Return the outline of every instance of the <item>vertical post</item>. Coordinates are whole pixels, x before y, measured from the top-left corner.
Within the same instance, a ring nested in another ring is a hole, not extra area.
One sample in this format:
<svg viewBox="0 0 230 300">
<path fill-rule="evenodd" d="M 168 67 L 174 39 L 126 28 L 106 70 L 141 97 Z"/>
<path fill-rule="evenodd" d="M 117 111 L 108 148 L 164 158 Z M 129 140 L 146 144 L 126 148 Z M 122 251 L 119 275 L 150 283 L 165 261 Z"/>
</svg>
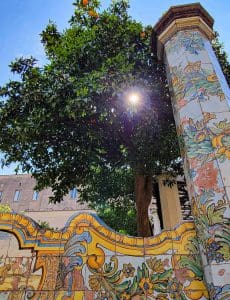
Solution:
<svg viewBox="0 0 230 300">
<path fill-rule="evenodd" d="M 176 225 L 180 224 L 182 220 L 181 208 L 180 204 L 178 188 L 176 183 L 169 187 L 165 181 L 168 179 L 170 179 L 174 181 L 173 178 L 167 178 L 167 176 L 163 174 L 163 175 L 158 176 L 158 181 L 160 197 L 162 213 L 164 229 L 171 230 L 169 229 L 174 229 Z"/>
<path fill-rule="evenodd" d="M 172 7 L 166 12 L 153 29 L 157 42 L 158 57 L 163 58 L 167 68 L 167 72 L 172 98 L 172 103 L 182 155 L 184 160 L 184 167 L 193 214 L 199 242 L 205 277 L 209 289 L 210 299 L 227 299 L 229 284 L 229 237 L 227 221 L 227 211 L 229 215 L 230 177 L 230 112 L 229 108 L 230 98 L 229 88 L 213 51 L 210 41 L 213 37 L 213 20 L 200 4 L 193 4 Z"/>
</svg>

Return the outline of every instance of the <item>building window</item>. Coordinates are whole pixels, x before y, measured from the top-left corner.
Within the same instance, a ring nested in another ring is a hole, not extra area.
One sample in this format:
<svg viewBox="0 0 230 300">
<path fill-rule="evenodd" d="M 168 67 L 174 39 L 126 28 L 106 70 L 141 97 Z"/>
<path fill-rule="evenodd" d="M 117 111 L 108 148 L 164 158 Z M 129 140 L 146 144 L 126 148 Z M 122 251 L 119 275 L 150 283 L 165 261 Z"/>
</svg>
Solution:
<svg viewBox="0 0 230 300">
<path fill-rule="evenodd" d="M 2 200 L 2 196 L 3 192 L 1 190 L 0 192 L 0 203 Z"/>
<path fill-rule="evenodd" d="M 74 188 L 70 190 L 70 198 L 72 199 L 76 199 L 77 197 L 77 190 L 78 189 Z"/>
<path fill-rule="evenodd" d="M 18 190 L 15 191 L 14 200 L 15 202 L 19 201 L 20 195 L 20 191 Z"/>
<path fill-rule="evenodd" d="M 34 189 L 32 200 L 37 201 L 38 200 L 39 192 L 35 190 Z"/>
</svg>

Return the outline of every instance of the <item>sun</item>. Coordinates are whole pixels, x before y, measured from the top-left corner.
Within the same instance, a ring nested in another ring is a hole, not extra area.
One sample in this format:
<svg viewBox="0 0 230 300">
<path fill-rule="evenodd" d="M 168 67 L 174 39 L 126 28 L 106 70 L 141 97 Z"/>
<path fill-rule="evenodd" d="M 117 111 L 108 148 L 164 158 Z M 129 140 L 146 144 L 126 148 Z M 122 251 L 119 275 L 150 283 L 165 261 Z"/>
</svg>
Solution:
<svg viewBox="0 0 230 300">
<path fill-rule="evenodd" d="M 140 98 L 140 95 L 137 93 L 130 93 L 132 94 L 128 95 L 128 100 L 131 105 L 135 106 L 139 104 L 141 96 Z"/>
</svg>

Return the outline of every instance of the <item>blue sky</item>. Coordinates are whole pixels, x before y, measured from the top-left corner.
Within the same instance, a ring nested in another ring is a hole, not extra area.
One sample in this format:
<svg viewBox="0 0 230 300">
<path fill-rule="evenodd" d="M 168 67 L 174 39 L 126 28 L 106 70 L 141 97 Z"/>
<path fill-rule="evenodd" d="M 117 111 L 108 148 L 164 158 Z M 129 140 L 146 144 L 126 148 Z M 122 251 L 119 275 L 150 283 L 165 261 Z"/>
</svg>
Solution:
<svg viewBox="0 0 230 300">
<path fill-rule="evenodd" d="M 41 65 L 45 63 L 45 55 L 40 40 L 39 34 L 45 27 L 50 19 L 55 22 L 60 31 L 68 27 L 68 22 L 73 12 L 72 0 L 0 0 L 0 65 L 0 85 L 2 85 L 14 77 L 9 71 L 8 65 L 16 57 L 33 55 L 32 56 L 36 57 Z M 189 1 L 155 0 L 130 0 L 130 13 L 134 19 L 141 21 L 145 24 L 149 24 L 154 25 L 163 13 L 172 5 L 183 4 L 189 3 Z M 202 0 L 200 2 L 203 6 L 212 16 L 215 20 L 214 28 L 220 33 L 220 39 L 224 44 L 226 51 L 230 58 L 230 36 L 229 32 L 230 16 L 230 0 Z M 14 166 L 0 170 L 0 174 L 9 174 L 13 173 Z M 101 2 L 103 7 L 107 7 L 111 0 L 102 0 Z"/>
</svg>

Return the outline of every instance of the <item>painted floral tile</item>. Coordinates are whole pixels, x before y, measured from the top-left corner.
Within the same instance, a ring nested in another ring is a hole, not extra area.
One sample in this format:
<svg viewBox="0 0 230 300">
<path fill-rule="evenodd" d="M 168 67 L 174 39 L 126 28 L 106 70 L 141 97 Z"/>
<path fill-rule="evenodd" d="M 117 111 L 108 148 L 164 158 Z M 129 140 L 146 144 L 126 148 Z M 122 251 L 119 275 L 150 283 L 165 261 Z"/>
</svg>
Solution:
<svg viewBox="0 0 230 300">
<path fill-rule="evenodd" d="M 4 263 L 1 268 L 0 271 L 1 273 L 0 290 L 11 290 L 18 291 L 25 290 L 26 288 L 28 279 L 30 275 L 30 271 L 31 267 L 32 259 L 27 257 L 7 257 L 4 261 Z"/>
<path fill-rule="evenodd" d="M 192 54 L 199 55 L 199 53 L 205 49 L 205 46 L 203 37 L 199 31 L 195 30 L 182 30 L 184 31 L 179 31 L 168 41 L 166 45 L 166 49 L 169 53 L 173 52 L 174 53 L 178 52 L 178 49 L 182 49 L 182 50 Z"/>
<path fill-rule="evenodd" d="M 25 293 L 25 298 L 22 299 L 24 300 L 28 300 L 32 299 L 37 300 L 52 300 L 56 299 L 55 296 L 55 292 L 51 290 L 44 291 L 40 291 L 32 290 L 28 289 Z"/>
<path fill-rule="evenodd" d="M 201 52 L 205 50 L 205 47 L 204 40 L 200 32 L 192 30 L 183 30 L 185 31 L 180 31 L 173 35 L 167 43 L 166 41 L 165 49 L 166 55 L 175 61 L 177 60 L 175 59 L 183 55 L 184 56 L 187 54 L 193 54 L 197 56 L 200 55 Z"/>
<path fill-rule="evenodd" d="M 201 61 L 198 60 L 193 63 L 191 62 L 187 62 L 186 65 L 177 65 L 170 68 L 171 80 L 174 92 L 177 107 L 180 109 L 187 104 L 192 101 L 196 99 L 201 103 L 208 102 L 211 96 L 217 96 L 220 102 L 225 99 L 222 89 L 217 79 L 215 74 L 211 68 L 212 67 L 207 65 L 203 66 Z"/>
<path fill-rule="evenodd" d="M 228 262 L 229 263 L 220 264 L 212 263 L 210 266 L 210 270 L 212 274 L 216 274 L 215 275 L 213 279 L 213 284 L 216 286 L 222 286 L 227 285 L 229 284 L 230 272 L 230 263 Z"/>
<path fill-rule="evenodd" d="M 60 262 L 61 259 L 60 256 L 49 254 L 44 254 L 46 255 L 42 255 L 34 257 L 31 268 L 31 274 L 28 281 L 27 288 L 30 290 L 50 290 L 55 289 L 57 280 Z M 39 284 L 42 282 L 42 285 Z"/>
<path fill-rule="evenodd" d="M 207 100 L 208 101 L 200 101 L 200 103 L 202 110 L 203 113 L 216 113 L 225 112 L 229 112 L 229 105 L 227 101 L 226 97 L 223 91 L 219 91 L 219 94 L 214 95 L 210 95 Z"/>
<path fill-rule="evenodd" d="M 180 118 L 181 120 L 186 119 L 190 119 L 188 118 L 194 119 L 198 119 L 196 118 L 202 117 L 202 111 L 200 103 L 198 99 L 195 99 L 187 103 L 185 101 L 185 105 L 178 107 L 179 110 L 180 108 Z"/>
<path fill-rule="evenodd" d="M 210 119 L 206 126 L 208 131 L 209 136 L 211 141 L 213 150 L 217 159 L 222 179 L 225 186 L 230 186 L 230 178 L 229 174 L 230 166 L 230 112 L 225 112 L 221 113 L 217 113 L 215 114 L 215 118 Z"/>
</svg>

